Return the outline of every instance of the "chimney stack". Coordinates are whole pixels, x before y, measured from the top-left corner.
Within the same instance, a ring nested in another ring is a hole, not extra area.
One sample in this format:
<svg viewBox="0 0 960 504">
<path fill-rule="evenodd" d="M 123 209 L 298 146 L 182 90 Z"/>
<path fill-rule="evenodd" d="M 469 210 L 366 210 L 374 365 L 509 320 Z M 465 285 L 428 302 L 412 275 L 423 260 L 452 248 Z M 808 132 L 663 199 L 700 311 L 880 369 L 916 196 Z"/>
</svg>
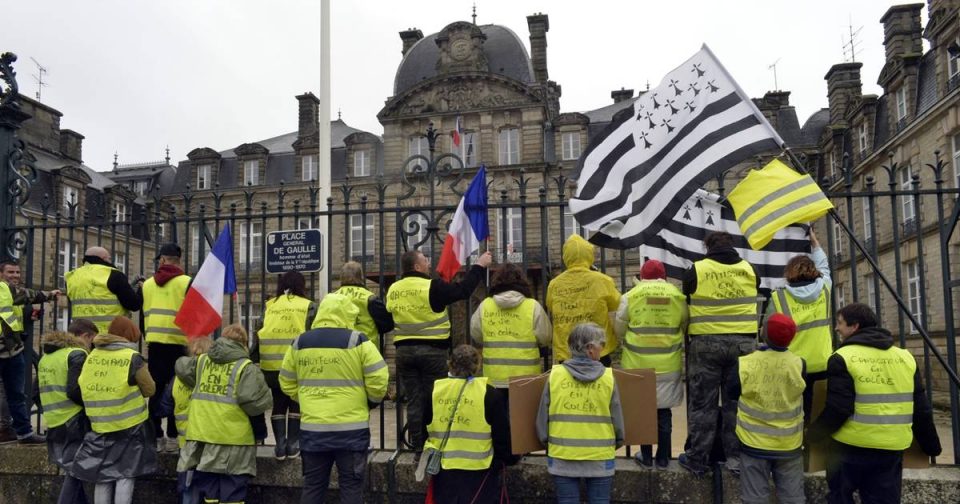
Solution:
<svg viewBox="0 0 960 504">
<path fill-rule="evenodd" d="M 60 132 L 60 153 L 65 157 L 78 162 L 78 163 L 82 163 L 82 142 L 85 137 L 79 133 L 69 129 L 62 129 Z"/>
<path fill-rule="evenodd" d="M 423 38 L 423 34 L 421 30 L 415 28 L 411 28 L 407 30 L 399 32 L 400 37 L 403 43 L 402 50 L 402 55 L 406 55 L 410 48 L 417 42 Z"/>
<path fill-rule="evenodd" d="M 319 99 L 312 92 L 307 92 L 296 97 L 299 103 L 298 138 L 303 138 L 317 134 L 318 130 Z"/>
<path fill-rule="evenodd" d="M 833 65 L 823 79 L 827 80 L 828 92 L 828 99 L 830 114 L 830 125 L 840 124 L 845 121 L 845 114 L 851 102 L 855 99 L 859 99 L 862 93 L 862 85 L 860 77 L 860 70 L 863 63 L 855 62 Z"/>
<path fill-rule="evenodd" d="M 880 20 L 884 27 L 884 41 L 886 61 L 889 64 L 899 58 L 908 55 L 914 55 L 918 56 L 922 54 L 922 34 L 921 13 L 926 4 L 920 3 L 915 4 L 897 5 L 890 7 Z"/>
<path fill-rule="evenodd" d="M 531 52 L 531 59 L 536 82 L 545 84 L 548 80 L 547 57 L 547 43 L 546 34 L 549 30 L 549 20 L 546 14 L 538 13 L 527 17 L 528 25 L 530 34 Z"/>
<path fill-rule="evenodd" d="M 634 89 L 624 89 L 622 86 L 620 90 L 615 90 L 611 92 L 611 97 L 615 103 L 619 103 L 626 100 L 633 98 L 634 93 Z"/>
</svg>

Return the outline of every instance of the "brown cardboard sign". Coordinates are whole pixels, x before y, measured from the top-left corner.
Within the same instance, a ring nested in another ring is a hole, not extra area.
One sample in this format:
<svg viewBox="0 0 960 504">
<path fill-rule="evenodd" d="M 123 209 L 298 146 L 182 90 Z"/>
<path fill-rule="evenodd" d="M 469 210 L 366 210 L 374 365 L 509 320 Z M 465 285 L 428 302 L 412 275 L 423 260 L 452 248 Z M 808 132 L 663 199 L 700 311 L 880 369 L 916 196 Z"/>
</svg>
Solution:
<svg viewBox="0 0 960 504">
<path fill-rule="evenodd" d="M 656 377 L 653 369 L 633 370 L 627 371 L 614 369 L 614 376 L 619 391 L 624 419 L 625 441 L 626 445 L 655 444 L 657 439 L 656 404 Z M 509 387 L 509 399 L 512 453 L 523 454 L 546 449 L 537 437 L 535 424 L 541 397 L 549 377 L 549 372 L 538 376 L 517 378 L 510 380 Z"/>
</svg>

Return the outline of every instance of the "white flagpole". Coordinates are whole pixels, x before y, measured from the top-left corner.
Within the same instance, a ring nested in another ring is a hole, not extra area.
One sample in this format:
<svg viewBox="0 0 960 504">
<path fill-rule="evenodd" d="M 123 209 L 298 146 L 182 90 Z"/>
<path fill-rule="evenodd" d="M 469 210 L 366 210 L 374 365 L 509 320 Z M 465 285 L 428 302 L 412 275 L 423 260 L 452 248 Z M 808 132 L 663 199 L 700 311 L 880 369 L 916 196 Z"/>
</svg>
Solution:
<svg viewBox="0 0 960 504">
<path fill-rule="evenodd" d="M 331 116 L 330 67 L 331 52 L 330 35 L 330 0 L 321 0 L 320 41 L 320 80 L 318 122 L 319 143 L 318 160 L 318 179 L 319 183 L 318 204 L 321 209 L 327 209 L 326 203 L 331 194 L 331 159 L 330 120 Z M 319 228 L 324 239 L 321 255 L 323 265 L 326 270 L 320 272 L 318 281 L 319 293 L 318 298 L 324 296 L 330 290 L 327 279 L 332 257 L 328 255 L 330 237 L 326 218 L 320 218 Z"/>
</svg>

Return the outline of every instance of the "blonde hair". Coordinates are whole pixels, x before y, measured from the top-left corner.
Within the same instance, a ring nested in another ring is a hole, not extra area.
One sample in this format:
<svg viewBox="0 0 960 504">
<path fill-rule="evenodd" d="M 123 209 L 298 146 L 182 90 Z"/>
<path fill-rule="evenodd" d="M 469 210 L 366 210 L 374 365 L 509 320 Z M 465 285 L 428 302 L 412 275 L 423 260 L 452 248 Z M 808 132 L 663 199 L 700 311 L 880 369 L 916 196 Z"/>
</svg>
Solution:
<svg viewBox="0 0 960 504">
<path fill-rule="evenodd" d="M 246 330 L 239 324 L 231 324 L 222 329 L 221 337 L 241 344 L 246 349 L 248 345 L 248 338 Z"/>
<path fill-rule="evenodd" d="M 207 353 L 212 345 L 212 339 L 208 337 L 193 338 L 188 344 L 188 351 L 191 356 L 196 356 Z"/>
</svg>

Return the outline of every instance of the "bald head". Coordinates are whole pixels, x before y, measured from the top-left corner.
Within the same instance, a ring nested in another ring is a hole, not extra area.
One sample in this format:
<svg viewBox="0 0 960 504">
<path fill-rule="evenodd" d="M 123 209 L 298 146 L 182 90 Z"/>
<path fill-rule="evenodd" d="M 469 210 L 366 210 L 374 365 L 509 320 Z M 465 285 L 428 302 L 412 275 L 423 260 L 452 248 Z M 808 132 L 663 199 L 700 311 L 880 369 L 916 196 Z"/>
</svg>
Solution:
<svg viewBox="0 0 960 504">
<path fill-rule="evenodd" d="M 109 262 L 111 258 L 108 250 L 103 247 L 95 246 L 87 249 L 84 255 L 97 257 L 105 261 Z"/>
</svg>

